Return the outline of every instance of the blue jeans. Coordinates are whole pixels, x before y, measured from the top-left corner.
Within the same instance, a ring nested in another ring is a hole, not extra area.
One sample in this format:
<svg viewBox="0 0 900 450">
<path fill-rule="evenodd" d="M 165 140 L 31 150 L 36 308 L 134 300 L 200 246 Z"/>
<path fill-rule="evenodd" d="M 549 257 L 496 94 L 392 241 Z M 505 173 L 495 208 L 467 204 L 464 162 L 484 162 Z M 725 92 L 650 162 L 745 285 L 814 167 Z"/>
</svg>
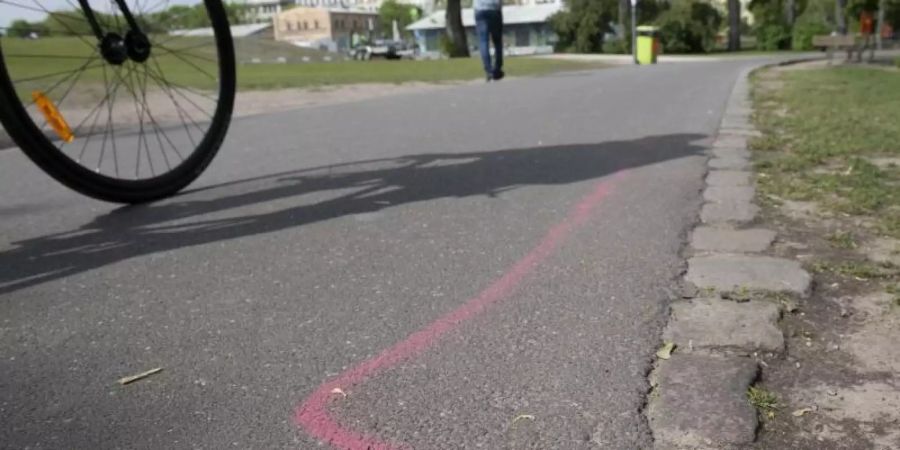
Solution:
<svg viewBox="0 0 900 450">
<path fill-rule="evenodd" d="M 503 18 L 501 10 L 477 10 L 475 13 L 476 29 L 479 41 L 479 48 L 485 72 L 489 75 L 493 75 L 501 71 L 503 62 L 502 52 L 503 53 L 502 37 L 503 27 Z M 491 61 L 489 48 L 492 40 L 495 51 L 493 67 Z"/>
</svg>

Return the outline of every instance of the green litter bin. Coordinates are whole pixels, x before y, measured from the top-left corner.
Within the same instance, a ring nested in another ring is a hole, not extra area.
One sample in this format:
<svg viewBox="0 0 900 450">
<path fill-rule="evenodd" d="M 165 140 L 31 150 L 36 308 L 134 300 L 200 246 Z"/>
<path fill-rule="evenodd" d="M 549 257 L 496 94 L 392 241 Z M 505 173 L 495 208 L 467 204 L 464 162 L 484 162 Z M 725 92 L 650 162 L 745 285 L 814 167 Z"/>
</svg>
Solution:
<svg viewBox="0 0 900 450">
<path fill-rule="evenodd" d="M 658 27 L 650 26 L 636 26 L 637 38 L 637 60 L 638 64 L 656 64 L 660 48 L 658 37 Z"/>
</svg>

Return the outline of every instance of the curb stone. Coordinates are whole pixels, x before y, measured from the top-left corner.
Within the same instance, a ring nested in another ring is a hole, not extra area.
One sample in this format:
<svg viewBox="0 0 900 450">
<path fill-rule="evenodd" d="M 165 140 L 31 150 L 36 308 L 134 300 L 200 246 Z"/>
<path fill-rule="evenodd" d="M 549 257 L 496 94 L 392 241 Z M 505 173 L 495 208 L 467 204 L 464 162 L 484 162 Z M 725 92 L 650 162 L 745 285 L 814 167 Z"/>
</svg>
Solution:
<svg viewBox="0 0 900 450">
<path fill-rule="evenodd" d="M 713 169 L 727 169 L 742 170 L 750 168 L 750 163 L 748 159 L 742 157 L 731 155 L 733 156 L 715 157 L 708 162 L 709 167 Z"/>
<path fill-rule="evenodd" d="M 741 357 L 720 357 L 701 355 L 675 355 L 669 360 L 661 362 L 657 372 L 657 398 L 651 402 L 649 410 L 649 423 L 654 432 L 656 447 L 660 449 L 718 449 L 751 444 L 755 439 L 755 432 L 758 426 L 757 413 L 747 400 L 746 392 L 759 373 L 755 360 Z"/>
<path fill-rule="evenodd" d="M 712 254 L 692 257 L 688 261 L 688 269 L 685 279 L 693 283 L 701 290 L 707 288 L 722 293 L 743 289 L 754 291 L 762 291 L 788 293 L 804 297 L 808 296 L 811 286 L 811 277 L 797 261 L 767 256 L 732 254 Z"/>
<path fill-rule="evenodd" d="M 749 159 L 750 153 L 748 150 L 739 148 L 729 148 L 719 147 L 717 148 L 713 148 L 712 153 L 714 157 L 719 158 L 732 158 Z"/>
<path fill-rule="evenodd" d="M 706 180 L 707 186 L 746 186 L 751 184 L 752 174 L 748 171 L 726 170 L 710 170 L 707 175 Z"/>
<path fill-rule="evenodd" d="M 753 300 L 737 304 L 731 301 L 714 298 L 699 298 L 677 303 L 672 306 L 672 317 L 663 334 L 663 338 L 674 343 L 685 352 L 708 351 L 719 351 L 742 356 L 748 356 L 754 353 L 767 353 L 780 354 L 784 349 L 784 336 L 776 325 L 781 315 L 780 307 L 774 303 L 761 300 Z"/>
<path fill-rule="evenodd" d="M 761 252 L 767 249 L 775 239 L 776 232 L 765 229 L 749 229 L 737 230 L 729 228 L 701 226 L 694 229 L 691 238 L 691 246 L 694 250 L 710 252 L 749 253 Z"/>
<path fill-rule="evenodd" d="M 782 353 L 786 344 L 778 325 L 782 310 L 777 304 L 762 300 L 752 300 L 740 303 L 716 298 L 690 298 L 710 290 L 721 293 L 744 289 L 785 292 L 801 296 L 809 295 L 812 278 L 796 261 L 752 254 L 765 251 L 775 239 L 776 232 L 765 229 L 739 229 L 740 225 L 753 221 L 760 209 L 754 203 L 755 191 L 747 141 L 760 134 L 751 123 L 752 105 L 749 99 L 748 78 L 751 70 L 745 70 L 735 84 L 711 150 L 700 218 L 702 224 L 691 233 L 691 245 L 694 255 L 689 259 L 684 281 L 688 298 L 672 303 L 670 320 L 663 333 L 664 339 L 675 344 L 676 352 L 667 360 L 660 360 L 651 378 L 652 391 L 647 405 L 648 421 L 658 449 L 707 449 L 742 448 L 754 443 L 758 426 L 757 412 L 747 397 L 747 390 L 756 380 L 760 369 L 756 360 L 746 356 L 761 353 Z"/>
<path fill-rule="evenodd" d="M 705 203 L 701 210 L 701 221 L 706 224 L 712 224 L 733 223 L 740 224 L 752 221 L 756 216 L 760 209 L 754 204 L 748 201 L 730 201 L 725 203 Z"/>
</svg>

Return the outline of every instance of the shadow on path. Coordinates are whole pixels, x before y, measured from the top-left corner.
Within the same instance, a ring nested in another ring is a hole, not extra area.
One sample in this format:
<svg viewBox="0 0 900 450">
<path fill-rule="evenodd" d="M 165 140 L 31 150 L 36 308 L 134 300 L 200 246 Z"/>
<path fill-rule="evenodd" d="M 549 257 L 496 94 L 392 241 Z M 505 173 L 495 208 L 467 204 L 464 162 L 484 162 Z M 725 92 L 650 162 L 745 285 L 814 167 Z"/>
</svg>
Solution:
<svg viewBox="0 0 900 450">
<path fill-rule="evenodd" d="M 698 154 L 704 149 L 692 143 L 705 137 L 697 134 L 675 134 L 595 144 L 555 146 L 470 153 L 412 155 L 393 159 L 363 161 L 280 173 L 222 184 L 186 192 L 179 197 L 155 204 L 120 208 L 66 233 L 43 236 L 14 243 L 16 248 L 0 253 L 0 295 L 101 267 L 134 257 L 191 246 L 273 232 L 354 214 L 369 213 L 399 205 L 436 199 L 485 195 L 494 196 L 521 186 L 566 184 L 599 178 L 623 170 Z M 320 197 L 305 204 L 263 213 L 220 219 L 203 219 L 203 215 L 240 207 L 296 197 L 315 193 Z"/>
</svg>

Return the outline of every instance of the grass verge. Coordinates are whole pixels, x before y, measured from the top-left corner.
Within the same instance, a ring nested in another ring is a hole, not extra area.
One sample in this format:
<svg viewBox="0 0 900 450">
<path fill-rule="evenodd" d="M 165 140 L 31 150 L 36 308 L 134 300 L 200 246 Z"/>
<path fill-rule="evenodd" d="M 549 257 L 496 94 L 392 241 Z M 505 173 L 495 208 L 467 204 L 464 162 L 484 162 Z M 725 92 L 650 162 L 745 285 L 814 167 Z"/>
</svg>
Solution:
<svg viewBox="0 0 900 450">
<path fill-rule="evenodd" d="M 755 76 L 756 123 L 764 135 L 751 143 L 753 149 L 761 151 L 757 166 L 760 173 L 759 183 L 762 194 L 792 200 L 815 201 L 830 211 L 851 215 L 866 215 L 876 218 L 879 233 L 900 238 L 900 167 L 890 161 L 900 156 L 900 83 L 900 73 L 862 67 L 839 67 L 817 70 L 771 71 Z M 764 83 L 772 83 L 776 88 L 760 89 Z"/>
<path fill-rule="evenodd" d="M 141 77 L 149 68 L 151 85 L 163 79 L 182 86 L 207 90 L 215 87 L 217 71 L 217 58 L 211 38 L 175 38 L 162 35 L 148 64 L 134 64 L 129 61 L 116 70 L 99 59 L 90 39 L 74 37 L 53 37 L 34 40 L 0 37 L 7 68 L 21 96 L 29 98 L 33 89 L 45 91 L 60 81 L 59 86 L 49 95 L 60 94 L 73 82 L 78 82 L 78 91 L 94 88 L 103 93 L 106 79 Z M 320 62 L 325 53 L 275 42 L 264 42 L 257 39 L 236 39 L 235 45 L 238 64 L 237 77 L 239 90 L 254 89 L 262 90 L 370 83 L 439 82 L 481 79 L 484 75 L 478 59 L 412 61 L 376 61 L 360 62 L 350 61 Z M 519 57 L 507 59 L 505 71 L 512 76 L 525 76 L 603 67 L 597 63 Z M 257 57 L 261 63 L 243 63 Z M 281 57 L 286 63 L 273 62 Z"/>
</svg>

